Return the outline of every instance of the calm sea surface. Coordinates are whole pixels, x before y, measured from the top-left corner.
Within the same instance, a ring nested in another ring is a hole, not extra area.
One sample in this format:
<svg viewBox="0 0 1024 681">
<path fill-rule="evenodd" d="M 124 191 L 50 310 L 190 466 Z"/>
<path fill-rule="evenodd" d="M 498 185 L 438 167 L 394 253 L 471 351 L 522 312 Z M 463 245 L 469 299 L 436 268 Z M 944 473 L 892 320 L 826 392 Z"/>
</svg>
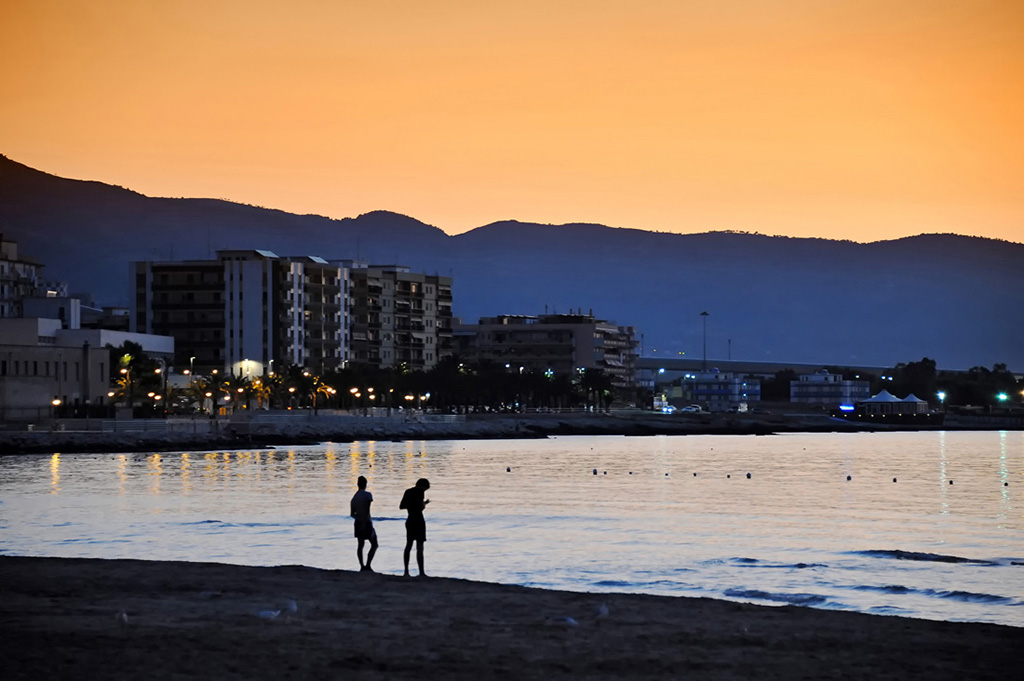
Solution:
<svg viewBox="0 0 1024 681">
<path fill-rule="evenodd" d="M 295 564 L 352 570 L 357 566 L 348 505 L 359 474 L 368 477 L 381 547 L 374 564 L 379 572 L 401 573 L 405 513 L 397 508 L 403 491 L 422 476 L 431 480 L 426 567 L 434 575 L 580 591 L 607 591 L 714 597 L 766 604 L 792 604 L 933 619 L 993 622 L 1024 627 L 1024 432 L 931 432 L 749 436 L 620 437 L 561 437 L 544 440 L 365 442 L 270 450 L 145 454 L 91 454 L 0 457 L 0 554 L 209 561 L 253 565 Z"/>
</svg>

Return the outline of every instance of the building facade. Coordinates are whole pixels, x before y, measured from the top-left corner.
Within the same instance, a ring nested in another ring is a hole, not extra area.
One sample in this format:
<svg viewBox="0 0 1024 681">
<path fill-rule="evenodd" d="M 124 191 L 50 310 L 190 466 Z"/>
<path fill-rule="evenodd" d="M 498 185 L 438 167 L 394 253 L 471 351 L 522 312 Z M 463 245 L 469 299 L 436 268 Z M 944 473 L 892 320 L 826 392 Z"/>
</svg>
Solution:
<svg viewBox="0 0 1024 681">
<path fill-rule="evenodd" d="M 174 336 L 179 366 L 186 362 L 194 371 L 206 373 L 216 369 L 239 375 L 263 375 L 290 364 L 321 372 L 341 369 L 348 359 L 347 273 L 343 266 L 314 256 L 282 257 L 265 250 L 221 250 L 214 260 L 168 262 L 133 262 L 134 293 L 131 309 L 131 327 L 134 331 Z"/>
<path fill-rule="evenodd" d="M 748 403 L 754 401 L 760 401 L 760 379 L 736 375 L 726 372 L 720 372 L 716 367 L 708 371 L 695 372 L 683 378 L 681 384 L 684 400 L 696 404 L 709 411 L 726 411 L 745 410 Z"/>
<path fill-rule="evenodd" d="M 844 405 L 851 406 L 870 397 L 870 385 L 869 381 L 853 380 L 844 380 L 843 376 L 838 374 L 830 374 L 827 370 L 823 369 L 811 374 L 798 375 L 798 379 L 790 382 L 790 401 L 795 403 L 816 404 L 833 407 L 838 407 Z"/>
<path fill-rule="evenodd" d="M 64 330 L 59 319 L 21 318 L 17 319 L 0 319 L 0 420 L 9 421 L 46 419 L 58 415 L 84 415 L 90 406 L 102 406 L 108 399 L 110 376 L 110 354 L 108 349 L 79 335 Z"/>
<path fill-rule="evenodd" d="M 633 326 L 621 326 L 596 318 L 591 314 L 548 314 L 537 316 L 509 315 L 481 318 L 477 325 L 460 325 L 457 330 L 459 355 L 471 361 L 489 361 L 533 372 L 550 372 L 554 374 L 573 374 L 582 369 L 602 369 L 610 378 L 614 388 L 633 390 L 636 386 L 637 343 Z"/>
<path fill-rule="evenodd" d="M 0 318 L 14 318 L 23 317 L 22 301 L 26 298 L 34 295 L 40 284 L 42 265 L 36 261 L 20 256 L 17 242 L 6 240 L 0 232 Z"/>
<path fill-rule="evenodd" d="M 350 277 L 350 357 L 352 362 L 380 368 L 405 366 L 412 370 L 430 370 L 442 359 L 452 353 L 452 280 L 448 277 L 410 272 L 408 267 L 396 265 L 373 265 L 353 260 L 342 261 Z"/>
</svg>

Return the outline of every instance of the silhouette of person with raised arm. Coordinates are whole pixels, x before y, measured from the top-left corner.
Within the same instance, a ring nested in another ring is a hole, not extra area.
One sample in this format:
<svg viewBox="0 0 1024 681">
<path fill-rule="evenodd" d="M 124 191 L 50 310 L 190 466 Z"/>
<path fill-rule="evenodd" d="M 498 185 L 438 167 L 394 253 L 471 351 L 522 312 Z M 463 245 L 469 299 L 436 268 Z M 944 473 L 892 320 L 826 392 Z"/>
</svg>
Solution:
<svg viewBox="0 0 1024 681">
<path fill-rule="evenodd" d="M 409 577 L 409 562 L 412 545 L 416 542 L 416 554 L 420 577 L 425 577 L 424 564 L 424 543 L 426 539 L 426 528 L 423 512 L 429 500 L 424 498 L 424 494 L 430 487 L 429 480 L 422 478 L 416 481 L 415 486 L 406 490 L 400 504 L 400 509 L 408 510 L 408 517 L 406 521 L 406 545 L 404 551 L 404 576 Z"/>
<path fill-rule="evenodd" d="M 354 534 L 358 541 L 357 550 L 357 557 L 361 571 L 372 572 L 371 564 L 378 547 L 378 542 L 370 511 L 370 507 L 373 500 L 372 494 L 366 490 L 367 481 L 364 476 L 359 476 L 357 480 L 358 489 L 351 499 L 350 514 L 354 519 Z M 364 545 L 368 540 L 370 547 L 365 563 L 363 557 Z"/>
</svg>

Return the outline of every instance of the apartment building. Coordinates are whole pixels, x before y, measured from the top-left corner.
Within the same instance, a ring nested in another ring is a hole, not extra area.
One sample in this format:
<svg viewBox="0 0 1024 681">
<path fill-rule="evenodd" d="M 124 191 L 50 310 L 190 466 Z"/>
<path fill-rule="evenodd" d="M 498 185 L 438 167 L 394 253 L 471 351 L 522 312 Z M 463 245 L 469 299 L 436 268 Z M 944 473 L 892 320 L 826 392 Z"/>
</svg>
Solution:
<svg viewBox="0 0 1024 681">
<path fill-rule="evenodd" d="M 822 369 L 812 374 L 805 374 L 799 375 L 797 380 L 790 381 L 790 401 L 796 403 L 819 404 L 826 406 L 837 407 L 844 405 L 851 406 L 870 397 L 870 383 L 865 380 L 845 380 L 842 375 L 829 373 L 826 369 Z"/>
<path fill-rule="evenodd" d="M 265 250 L 220 250 L 215 259 L 171 262 L 133 262 L 134 294 L 131 307 L 131 327 L 134 331 L 174 336 L 179 366 L 187 362 L 195 372 L 207 373 L 215 369 L 239 375 L 262 375 L 274 371 L 274 366 L 298 365 L 319 372 L 342 369 L 348 359 L 347 273 L 343 266 L 314 256 L 282 257 Z"/>
<path fill-rule="evenodd" d="M 409 267 L 398 265 L 372 265 L 356 260 L 344 260 L 343 264 L 350 277 L 350 356 L 352 362 L 382 368 L 405 366 L 412 370 L 429 370 L 452 352 L 452 280 L 448 277 L 411 272 Z"/>
<path fill-rule="evenodd" d="M 634 327 L 618 325 L 581 312 L 576 314 L 509 315 L 481 318 L 477 325 L 460 325 L 457 330 L 459 355 L 471 361 L 489 361 L 521 368 L 527 371 L 550 372 L 554 374 L 569 374 L 582 369 L 601 369 L 611 378 L 613 387 L 627 389 L 636 387 L 637 344 Z"/>
<path fill-rule="evenodd" d="M 5 239 L 0 232 L 0 318 L 16 318 L 24 316 L 22 302 L 26 298 L 33 296 L 40 284 L 42 264 L 38 262 L 20 255 L 17 242 Z"/>
</svg>

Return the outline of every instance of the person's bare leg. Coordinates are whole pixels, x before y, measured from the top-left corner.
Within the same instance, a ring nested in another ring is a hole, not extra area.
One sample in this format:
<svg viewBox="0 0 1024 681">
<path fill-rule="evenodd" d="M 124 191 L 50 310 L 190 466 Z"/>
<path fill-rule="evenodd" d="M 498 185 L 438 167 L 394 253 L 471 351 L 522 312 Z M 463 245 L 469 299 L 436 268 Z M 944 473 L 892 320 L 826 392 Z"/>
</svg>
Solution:
<svg viewBox="0 0 1024 681">
<path fill-rule="evenodd" d="M 419 570 L 419 575 L 423 577 L 427 576 L 424 569 L 424 541 L 417 541 L 417 548 L 416 552 L 417 562 Z"/>
<path fill-rule="evenodd" d="M 372 536 L 370 540 L 370 548 L 366 560 L 365 567 L 367 571 L 372 571 L 371 564 L 377 550 L 378 546 L 378 542 L 376 536 Z"/>
<path fill-rule="evenodd" d="M 364 545 L 364 539 L 358 539 L 357 546 L 357 555 L 360 571 L 364 570 L 364 561 L 363 557 Z"/>
<path fill-rule="evenodd" d="M 410 577 L 409 568 L 409 563 L 410 555 L 412 544 L 412 540 L 407 540 L 406 546 L 404 550 L 404 577 Z"/>
</svg>

